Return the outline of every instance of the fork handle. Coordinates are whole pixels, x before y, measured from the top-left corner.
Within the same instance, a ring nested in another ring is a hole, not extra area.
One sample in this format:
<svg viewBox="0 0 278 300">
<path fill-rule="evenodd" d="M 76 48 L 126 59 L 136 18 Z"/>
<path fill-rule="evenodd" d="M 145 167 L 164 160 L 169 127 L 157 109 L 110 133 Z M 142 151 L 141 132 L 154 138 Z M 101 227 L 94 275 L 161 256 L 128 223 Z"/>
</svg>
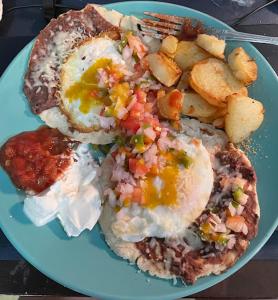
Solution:
<svg viewBox="0 0 278 300">
<path fill-rule="evenodd" d="M 224 39 L 229 40 L 245 41 L 250 42 L 267 44 L 278 45 L 278 37 L 273 37 L 269 36 L 259 35 L 252 34 L 240 32 L 228 30 L 222 30 L 221 33 L 221 35 Z"/>
</svg>

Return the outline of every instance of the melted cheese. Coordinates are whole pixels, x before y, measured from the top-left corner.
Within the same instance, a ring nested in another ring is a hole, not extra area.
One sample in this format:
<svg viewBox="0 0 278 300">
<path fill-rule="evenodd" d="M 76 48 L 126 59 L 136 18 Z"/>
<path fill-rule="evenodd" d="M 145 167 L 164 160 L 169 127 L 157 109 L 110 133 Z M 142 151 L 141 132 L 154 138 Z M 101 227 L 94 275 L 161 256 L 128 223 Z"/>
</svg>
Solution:
<svg viewBox="0 0 278 300">
<path fill-rule="evenodd" d="M 40 58 L 39 63 L 35 66 L 31 76 L 32 82 L 33 80 L 32 87 L 37 88 L 43 86 L 47 87 L 49 93 L 52 88 L 57 87 L 58 78 L 57 77 L 62 64 L 65 59 L 73 50 L 73 46 L 76 42 L 78 40 L 82 39 L 83 35 L 82 29 L 76 29 L 75 31 L 67 32 L 59 31 L 61 32 L 56 32 L 52 42 L 50 42 L 45 50 L 41 49 L 40 52 Z M 30 84 L 28 81 L 26 84 Z M 32 58 L 35 59 L 35 57 Z"/>
</svg>

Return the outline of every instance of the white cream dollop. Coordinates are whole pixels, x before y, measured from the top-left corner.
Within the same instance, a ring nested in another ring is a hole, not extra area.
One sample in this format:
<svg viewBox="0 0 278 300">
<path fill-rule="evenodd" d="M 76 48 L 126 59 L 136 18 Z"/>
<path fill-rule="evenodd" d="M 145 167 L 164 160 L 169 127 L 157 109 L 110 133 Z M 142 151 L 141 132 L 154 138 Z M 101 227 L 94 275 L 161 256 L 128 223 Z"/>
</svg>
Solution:
<svg viewBox="0 0 278 300">
<path fill-rule="evenodd" d="M 68 236 L 79 236 L 81 232 L 86 229 L 91 230 L 97 222 L 101 212 L 101 199 L 96 178 L 98 167 L 89 150 L 89 145 L 85 144 L 80 144 L 73 154 L 72 163 L 65 173 L 62 178 L 57 181 L 45 191 L 37 195 L 31 196 L 27 196 L 24 201 L 24 211 L 28 218 L 37 226 L 43 226 L 57 217 L 61 223 Z"/>
</svg>

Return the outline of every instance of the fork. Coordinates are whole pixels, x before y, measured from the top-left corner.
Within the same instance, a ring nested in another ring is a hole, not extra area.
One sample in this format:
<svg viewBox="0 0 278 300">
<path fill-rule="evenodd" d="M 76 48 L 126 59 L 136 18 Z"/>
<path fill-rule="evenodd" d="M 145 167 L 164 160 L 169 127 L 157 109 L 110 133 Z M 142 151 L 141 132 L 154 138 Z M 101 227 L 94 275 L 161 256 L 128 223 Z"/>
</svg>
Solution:
<svg viewBox="0 0 278 300">
<path fill-rule="evenodd" d="M 169 35 L 178 36 L 182 33 L 182 30 L 185 23 L 188 22 L 192 23 L 193 28 L 200 26 L 201 22 L 197 20 L 192 18 L 182 17 L 171 15 L 155 13 L 146 11 L 144 14 L 158 19 L 158 20 L 147 18 L 140 20 L 139 25 L 143 34 L 158 39 L 162 39 Z M 205 26 L 205 33 L 217 36 L 218 38 L 228 40 L 243 41 L 259 43 L 268 44 L 278 45 L 278 37 L 274 37 L 259 35 L 252 34 L 240 32 L 230 29 L 219 29 Z"/>
</svg>

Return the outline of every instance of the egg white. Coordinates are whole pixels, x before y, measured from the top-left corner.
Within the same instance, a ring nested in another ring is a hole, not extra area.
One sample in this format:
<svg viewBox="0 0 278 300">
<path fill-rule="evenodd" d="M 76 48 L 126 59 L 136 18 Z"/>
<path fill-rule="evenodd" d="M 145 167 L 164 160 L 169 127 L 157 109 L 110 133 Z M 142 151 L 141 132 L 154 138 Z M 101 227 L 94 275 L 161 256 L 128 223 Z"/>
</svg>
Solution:
<svg viewBox="0 0 278 300">
<path fill-rule="evenodd" d="M 100 116 L 100 112 L 104 105 L 94 105 L 87 114 L 80 111 L 80 99 L 75 99 L 74 101 L 70 101 L 66 96 L 66 91 L 75 83 L 79 81 L 84 72 L 100 58 L 106 58 L 111 59 L 113 63 L 119 65 L 122 70 L 126 69 L 126 64 L 121 55 L 117 49 L 118 42 L 105 37 L 99 37 L 97 38 L 92 38 L 74 49 L 73 53 L 69 56 L 67 60 L 63 65 L 61 69 L 61 107 L 62 109 L 68 117 L 73 126 L 81 131 L 86 132 L 94 131 L 98 128 L 102 128 L 107 129 L 114 124 L 114 118 Z"/>
<path fill-rule="evenodd" d="M 137 203 L 131 206 L 122 208 L 116 213 L 114 221 L 112 225 L 112 230 L 116 237 L 120 238 L 125 241 L 132 242 L 137 242 L 142 240 L 147 237 L 156 237 L 163 238 L 183 236 L 186 230 L 200 215 L 205 208 L 209 199 L 213 186 L 213 172 L 210 159 L 209 154 L 205 147 L 202 145 L 201 141 L 193 142 L 193 139 L 184 135 L 177 136 L 178 143 L 187 154 L 192 158 L 193 162 L 189 169 L 180 170 L 177 182 L 177 205 L 171 206 L 160 205 L 152 209 L 139 206 Z M 157 179 L 155 183 L 159 190 L 162 183 Z"/>
</svg>

